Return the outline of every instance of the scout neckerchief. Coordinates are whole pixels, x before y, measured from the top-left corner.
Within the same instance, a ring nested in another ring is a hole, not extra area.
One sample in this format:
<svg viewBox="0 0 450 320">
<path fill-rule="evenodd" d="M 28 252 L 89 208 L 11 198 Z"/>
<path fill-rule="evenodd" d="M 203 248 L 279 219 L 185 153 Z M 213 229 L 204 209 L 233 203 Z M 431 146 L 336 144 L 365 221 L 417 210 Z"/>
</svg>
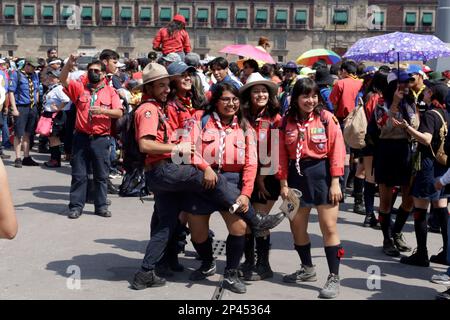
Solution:
<svg viewBox="0 0 450 320">
<path fill-rule="evenodd" d="M 158 127 L 162 128 L 164 132 L 163 141 L 166 145 L 167 144 L 169 140 L 167 126 L 167 118 L 163 108 L 160 103 L 156 100 L 152 98 L 144 99 L 141 103 L 141 105 L 148 102 L 154 103 L 157 105 L 158 109 L 158 123 L 159 123 Z"/>
<path fill-rule="evenodd" d="M 350 74 L 349 73 L 348 77 L 353 79 L 356 80 L 362 80 L 360 79 L 355 75 L 351 74 Z"/>
<path fill-rule="evenodd" d="M 219 146 L 218 163 L 218 171 L 220 172 L 221 169 L 223 165 L 223 157 L 225 149 L 225 140 L 227 133 L 223 128 L 220 117 L 219 116 L 216 112 L 213 112 L 213 116 L 217 126 L 220 132 Z M 238 125 L 237 117 L 235 115 L 234 117 L 231 125 L 231 130 L 237 127 Z M 230 130 L 230 129 L 227 129 L 227 131 Z"/>
<path fill-rule="evenodd" d="M 190 96 L 189 95 L 185 97 L 180 97 L 182 96 L 177 95 L 177 99 L 179 103 L 180 102 L 182 106 L 185 110 L 182 111 L 193 109 L 192 108 L 192 101 Z"/>
<path fill-rule="evenodd" d="M 106 86 L 103 84 L 96 88 L 92 88 L 90 84 L 88 84 L 88 87 L 91 92 L 90 93 L 91 97 L 90 102 L 90 106 L 88 116 L 90 124 L 92 125 L 92 124 L 93 119 L 91 110 L 95 105 L 96 100 L 97 102 L 98 97 L 97 93 Z"/>
<path fill-rule="evenodd" d="M 34 106 L 35 102 L 34 90 L 35 91 L 34 85 L 33 81 L 32 76 L 23 71 L 20 71 L 27 77 L 28 81 L 29 88 L 30 104 L 30 105 L 31 110 Z"/>
<path fill-rule="evenodd" d="M 314 115 L 312 111 L 309 116 L 309 118 L 305 123 L 304 121 L 300 122 L 297 118 L 297 121 L 296 121 L 299 134 L 296 151 L 296 164 L 295 164 L 297 171 L 300 176 L 302 176 L 300 169 L 300 161 L 302 153 L 303 146 L 303 142 L 305 139 L 305 133 L 310 124 L 314 119 Z"/>
</svg>

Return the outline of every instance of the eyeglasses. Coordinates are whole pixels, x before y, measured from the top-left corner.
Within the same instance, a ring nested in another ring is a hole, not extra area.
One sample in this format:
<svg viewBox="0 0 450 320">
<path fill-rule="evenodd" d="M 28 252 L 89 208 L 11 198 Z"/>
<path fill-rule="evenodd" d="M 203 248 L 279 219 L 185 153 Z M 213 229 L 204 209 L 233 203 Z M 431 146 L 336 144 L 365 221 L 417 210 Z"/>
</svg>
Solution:
<svg viewBox="0 0 450 320">
<path fill-rule="evenodd" d="M 92 69 L 87 70 L 93 72 L 97 74 L 100 74 L 102 71 L 99 69 L 94 69 L 90 68 Z"/>
<path fill-rule="evenodd" d="M 240 101 L 238 97 L 231 98 L 229 97 L 223 97 L 219 99 L 221 100 L 219 101 L 222 101 L 225 105 L 229 105 L 232 101 L 234 105 L 237 105 Z"/>
</svg>

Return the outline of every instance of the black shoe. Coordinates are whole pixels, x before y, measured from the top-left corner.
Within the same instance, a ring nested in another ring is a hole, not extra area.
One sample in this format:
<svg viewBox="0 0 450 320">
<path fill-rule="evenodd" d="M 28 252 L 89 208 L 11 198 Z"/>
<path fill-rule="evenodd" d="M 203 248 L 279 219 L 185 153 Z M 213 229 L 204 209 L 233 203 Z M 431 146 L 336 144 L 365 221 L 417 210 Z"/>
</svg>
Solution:
<svg viewBox="0 0 450 320">
<path fill-rule="evenodd" d="M 183 272 L 185 268 L 184 267 L 180 262 L 179 264 L 178 255 L 177 253 L 175 256 L 169 259 L 168 265 L 170 269 L 171 270 L 175 272 Z"/>
<path fill-rule="evenodd" d="M 250 281 L 259 281 L 268 278 L 272 278 L 273 276 L 273 272 L 269 264 L 265 263 L 267 264 L 256 264 L 256 266 L 249 272 L 244 274 L 244 279 Z"/>
<path fill-rule="evenodd" d="M 267 230 L 271 229 L 275 227 L 280 224 L 283 219 L 285 218 L 285 214 L 281 212 L 280 213 L 272 215 L 263 215 L 256 213 L 252 219 L 251 221 L 252 225 L 252 229 Z"/>
<path fill-rule="evenodd" d="M 39 163 L 35 162 L 31 157 L 25 157 L 22 161 L 22 165 L 25 166 L 39 166 Z"/>
<path fill-rule="evenodd" d="M 70 209 L 70 211 L 68 215 L 68 218 L 71 219 L 78 219 L 82 214 L 82 212 L 80 210 L 76 209 Z"/>
<path fill-rule="evenodd" d="M 251 272 L 255 265 L 254 263 L 251 263 L 247 261 L 245 261 L 245 262 L 239 265 L 238 270 L 239 277 L 246 277 L 247 274 Z"/>
<path fill-rule="evenodd" d="M 365 227 L 370 227 L 376 229 L 380 229 L 380 225 L 374 213 L 373 213 L 369 215 L 366 215 L 363 225 Z"/>
<path fill-rule="evenodd" d="M 158 277 L 165 278 L 169 278 L 174 276 L 174 274 L 170 269 L 168 264 L 167 263 L 163 263 L 161 264 L 157 264 L 155 267 L 155 272 Z"/>
<path fill-rule="evenodd" d="M 429 267 L 430 261 L 429 261 L 427 252 L 422 252 L 414 251 L 412 255 L 408 257 L 401 257 L 400 262 L 404 264 L 418 266 L 425 267 Z"/>
<path fill-rule="evenodd" d="M 447 256 L 446 251 L 441 251 L 436 255 L 432 255 L 430 258 L 430 262 L 448 266 L 449 265 L 447 261 Z"/>
<path fill-rule="evenodd" d="M 22 160 L 20 158 L 16 158 L 18 159 L 15 159 L 14 163 L 14 167 L 18 168 L 22 168 Z"/>
<path fill-rule="evenodd" d="M 215 275 L 216 271 L 216 265 L 215 261 L 202 261 L 201 267 L 192 272 L 189 278 L 190 280 L 195 281 L 199 281 L 205 279 L 209 276 Z"/>
<path fill-rule="evenodd" d="M 155 271 L 153 270 L 146 271 L 140 270 L 135 274 L 134 279 L 132 284 L 132 288 L 136 290 L 141 290 L 145 289 L 149 287 L 155 287 L 164 286 L 166 282 L 166 280 L 156 275 Z"/>
<path fill-rule="evenodd" d="M 397 248 L 400 252 L 409 252 L 413 249 L 406 243 L 406 241 L 402 233 L 394 233 L 393 236 L 394 243 Z"/>
<path fill-rule="evenodd" d="M 103 210 L 95 211 L 95 215 L 96 215 L 107 218 L 111 217 L 112 215 L 110 211 L 106 209 Z"/>
<path fill-rule="evenodd" d="M 383 251 L 386 255 L 394 257 L 396 257 L 400 256 L 400 253 L 396 246 L 395 247 L 393 239 L 388 239 L 383 241 Z"/>
<path fill-rule="evenodd" d="M 355 203 L 353 207 L 353 212 L 357 214 L 364 215 L 365 215 L 365 207 L 363 202 L 355 202 Z"/>
<path fill-rule="evenodd" d="M 239 278 L 237 269 L 228 269 L 230 270 L 225 270 L 224 278 L 221 284 L 221 288 L 227 289 L 235 293 L 242 294 L 246 293 L 246 286 Z"/>
<path fill-rule="evenodd" d="M 56 168 L 61 167 L 61 163 L 54 159 L 53 159 L 49 160 L 50 161 L 44 163 L 45 166 L 51 168 Z"/>
</svg>

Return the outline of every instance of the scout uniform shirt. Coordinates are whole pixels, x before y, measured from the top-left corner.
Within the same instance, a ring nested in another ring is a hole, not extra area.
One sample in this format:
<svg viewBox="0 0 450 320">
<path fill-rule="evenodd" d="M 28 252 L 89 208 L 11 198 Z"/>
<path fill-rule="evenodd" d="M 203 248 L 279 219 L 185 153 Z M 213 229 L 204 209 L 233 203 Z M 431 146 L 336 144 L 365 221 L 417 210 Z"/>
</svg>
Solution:
<svg viewBox="0 0 450 320">
<path fill-rule="evenodd" d="M 282 127 L 285 122 L 285 128 L 281 128 L 280 133 L 280 167 L 278 175 L 281 180 L 287 179 L 288 171 L 289 159 L 296 161 L 302 159 L 328 159 L 330 166 L 330 173 L 332 177 L 340 176 L 344 175 L 345 147 L 344 141 L 338 121 L 329 111 L 322 110 L 320 115 L 311 113 L 308 119 L 299 124 L 290 117 L 286 119 L 282 118 Z"/>
<path fill-rule="evenodd" d="M 221 172 L 238 172 L 242 173 L 242 187 L 241 194 L 251 197 L 257 172 L 257 160 L 255 132 L 249 125 L 246 134 L 239 126 L 237 117 L 235 116 L 231 124 L 225 125 L 218 121 L 214 114 L 211 114 L 203 129 L 202 130 L 201 113 L 196 113 L 196 124 L 190 132 L 192 141 L 196 144 L 196 151 L 193 157 L 193 164 L 203 171 L 209 166 Z"/>
<path fill-rule="evenodd" d="M 23 105 L 32 104 L 31 107 L 32 108 L 37 105 L 39 97 L 39 88 L 40 84 L 39 77 L 36 73 L 29 75 L 22 71 L 18 71 L 11 74 L 9 81 L 8 88 L 8 92 L 12 92 L 14 93 L 16 105 Z"/>
<path fill-rule="evenodd" d="M 82 133 L 90 135 L 110 135 L 111 131 L 111 118 L 105 115 L 95 115 L 91 114 L 90 109 L 92 107 L 100 107 L 104 109 L 122 109 L 122 105 L 119 97 L 115 89 L 107 85 L 103 84 L 96 89 L 90 89 L 88 84 L 81 81 L 71 81 L 68 87 L 63 90 L 76 106 L 76 121 L 75 126 L 76 130 Z"/>
<path fill-rule="evenodd" d="M 192 120 L 194 115 L 197 110 L 192 107 L 192 102 L 190 97 L 177 97 L 167 103 L 167 113 L 169 124 L 173 130 L 182 129 L 190 127 L 189 121 Z"/>
<path fill-rule="evenodd" d="M 167 144 L 172 142 L 171 136 L 172 138 L 173 131 L 168 123 L 167 118 L 161 105 L 155 100 L 144 96 L 142 100 L 143 102 L 135 112 L 134 118 L 136 131 L 136 139 L 137 141 L 146 136 L 150 136 L 154 137 L 156 142 Z M 164 154 L 146 154 L 145 163 L 147 165 L 152 164 L 164 159 L 171 159 L 171 153 L 166 153 Z"/>
</svg>

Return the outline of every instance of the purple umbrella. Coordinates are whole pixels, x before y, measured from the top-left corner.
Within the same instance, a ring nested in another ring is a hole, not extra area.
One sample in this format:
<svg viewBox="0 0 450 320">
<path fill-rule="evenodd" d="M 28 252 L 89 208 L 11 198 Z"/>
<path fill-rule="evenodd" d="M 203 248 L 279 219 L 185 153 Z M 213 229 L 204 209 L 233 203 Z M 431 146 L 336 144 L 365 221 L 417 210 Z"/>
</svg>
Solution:
<svg viewBox="0 0 450 320">
<path fill-rule="evenodd" d="M 437 58 L 450 56 L 450 49 L 446 44 L 436 37 L 431 35 L 424 35 L 398 32 L 358 40 L 346 53 L 343 57 L 357 61 L 375 61 L 387 63 L 393 63 L 396 61 L 426 61 Z"/>
</svg>

